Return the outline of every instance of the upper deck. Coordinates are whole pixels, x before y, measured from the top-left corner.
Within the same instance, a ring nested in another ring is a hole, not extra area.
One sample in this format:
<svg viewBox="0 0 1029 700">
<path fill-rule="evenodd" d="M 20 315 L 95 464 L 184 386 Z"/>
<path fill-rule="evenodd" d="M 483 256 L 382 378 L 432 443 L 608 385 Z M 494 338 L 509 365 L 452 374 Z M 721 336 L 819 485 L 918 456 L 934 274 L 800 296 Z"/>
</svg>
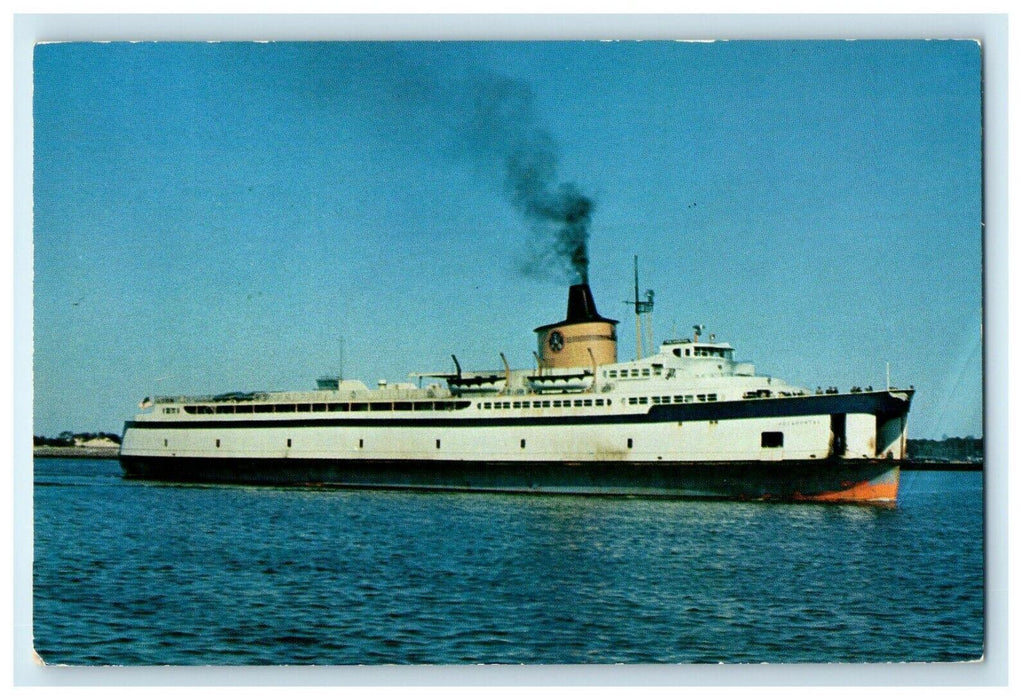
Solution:
<svg viewBox="0 0 1029 700">
<path fill-rule="evenodd" d="M 269 420 L 286 414 L 395 413 L 422 416 L 454 411 L 487 412 L 532 409 L 532 413 L 591 410 L 591 412 L 644 411 L 651 405 L 805 396 L 812 392 L 771 377 L 755 375 L 752 363 L 735 361 L 733 347 L 727 343 L 700 342 L 690 339 L 665 341 L 656 354 L 641 359 L 583 368 L 548 368 L 491 370 L 456 374 L 436 373 L 411 376 L 443 378 L 446 382 L 423 387 L 414 384 L 380 382 L 374 389 L 357 380 L 319 379 L 317 390 L 284 392 L 280 391 L 237 392 L 197 396 L 162 396 L 149 403 L 155 408 L 140 415 L 143 420 L 206 420 L 243 415 Z"/>
</svg>

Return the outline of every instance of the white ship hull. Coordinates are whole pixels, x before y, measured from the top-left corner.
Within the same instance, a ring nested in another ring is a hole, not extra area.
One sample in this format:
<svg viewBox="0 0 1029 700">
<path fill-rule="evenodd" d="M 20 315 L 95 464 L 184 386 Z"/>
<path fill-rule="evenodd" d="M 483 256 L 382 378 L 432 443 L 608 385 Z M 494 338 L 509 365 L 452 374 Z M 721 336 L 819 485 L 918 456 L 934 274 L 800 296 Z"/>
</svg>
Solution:
<svg viewBox="0 0 1029 700">
<path fill-rule="evenodd" d="M 894 472 L 902 455 L 909 392 L 872 392 L 858 394 L 639 407 L 632 411 L 600 397 L 594 400 L 602 406 L 558 408 L 511 408 L 485 409 L 481 400 L 452 402 L 465 407 L 451 411 L 308 412 L 232 415 L 193 414 L 178 420 L 159 418 L 128 423 L 120 455 L 128 476 L 171 480 L 425 488 L 442 488 L 713 497 L 782 498 L 815 497 L 852 490 L 856 482 L 872 482 Z M 841 498 L 837 500 L 891 500 L 891 486 L 871 489 L 872 498 Z M 744 474 L 749 475 L 750 487 L 734 483 Z"/>
</svg>

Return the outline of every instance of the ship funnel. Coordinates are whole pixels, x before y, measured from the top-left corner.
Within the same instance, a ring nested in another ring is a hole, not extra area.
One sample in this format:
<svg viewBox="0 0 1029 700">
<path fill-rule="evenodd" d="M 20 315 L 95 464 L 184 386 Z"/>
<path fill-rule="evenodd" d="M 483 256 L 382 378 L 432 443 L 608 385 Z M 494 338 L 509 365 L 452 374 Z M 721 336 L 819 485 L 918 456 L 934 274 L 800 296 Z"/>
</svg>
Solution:
<svg viewBox="0 0 1029 700">
<path fill-rule="evenodd" d="M 536 328 L 542 368 L 563 368 L 576 367 L 583 368 L 617 362 L 617 351 L 615 326 L 618 322 L 601 316 L 597 310 L 589 285 L 584 283 L 569 286 L 566 320 Z"/>
<path fill-rule="evenodd" d="M 577 284 L 569 287 L 566 323 L 574 323 L 599 320 L 603 320 L 596 308 L 589 284 Z"/>
</svg>

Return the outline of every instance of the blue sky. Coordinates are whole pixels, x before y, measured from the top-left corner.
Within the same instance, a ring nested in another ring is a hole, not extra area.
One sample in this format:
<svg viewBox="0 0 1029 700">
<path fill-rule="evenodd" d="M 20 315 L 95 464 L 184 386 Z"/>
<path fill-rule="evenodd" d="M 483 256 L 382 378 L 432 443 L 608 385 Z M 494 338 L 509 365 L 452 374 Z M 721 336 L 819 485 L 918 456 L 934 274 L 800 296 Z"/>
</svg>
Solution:
<svg viewBox="0 0 1029 700">
<path fill-rule="evenodd" d="M 569 183 L 593 202 L 589 229 L 590 281 L 601 313 L 623 320 L 620 358 L 632 357 L 632 255 L 639 255 L 642 285 L 656 291 L 655 337 L 667 338 L 701 322 L 764 372 L 809 386 L 883 385 L 888 361 L 893 383 L 918 389 L 910 421 L 911 437 L 981 434 L 981 204 L 980 51 L 973 41 L 627 42 L 340 44 L 77 43 L 38 45 L 34 63 L 34 432 L 118 431 L 144 395 L 311 388 L 316 377 L 337 370 L 342 336 L 344 373 L 368 382 L 405 380 L 408 372 L 447 369 L 453 352 L 467 368 L 500 366 L 499 352 L 523 367 L 532 361 L 533 327 L 563 318 L 569 274 L 559 266 L 531 264 L 546 236 L 515 207 L 503 162 L 510 143 L 544 143 L 553 189 Z M 482 127 L 483 98 L 499 92 L 505 124 Z"/>
</svg>

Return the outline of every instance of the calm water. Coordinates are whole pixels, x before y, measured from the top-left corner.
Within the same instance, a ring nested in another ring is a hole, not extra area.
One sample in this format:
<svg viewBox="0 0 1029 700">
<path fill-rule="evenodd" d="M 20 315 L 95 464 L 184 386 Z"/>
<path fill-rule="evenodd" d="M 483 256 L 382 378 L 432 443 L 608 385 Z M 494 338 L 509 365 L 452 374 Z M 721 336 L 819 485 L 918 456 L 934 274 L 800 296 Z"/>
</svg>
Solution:
<svg viewBox="0 0 1029 700">
<path fill-rule="evenodd" d="M 899 507 L 684 502 L 663 500 L 341 491 L 238 487 L 184 487 L 122 481 L 117 461 L 35 460 L 34 634 L 36 651 L 50 664 L 314 664 L 915 661 L 976 659 L 983 649 L 982 475 L 978 473 L 913 472 L 903 474 Z"/>
</svg>

